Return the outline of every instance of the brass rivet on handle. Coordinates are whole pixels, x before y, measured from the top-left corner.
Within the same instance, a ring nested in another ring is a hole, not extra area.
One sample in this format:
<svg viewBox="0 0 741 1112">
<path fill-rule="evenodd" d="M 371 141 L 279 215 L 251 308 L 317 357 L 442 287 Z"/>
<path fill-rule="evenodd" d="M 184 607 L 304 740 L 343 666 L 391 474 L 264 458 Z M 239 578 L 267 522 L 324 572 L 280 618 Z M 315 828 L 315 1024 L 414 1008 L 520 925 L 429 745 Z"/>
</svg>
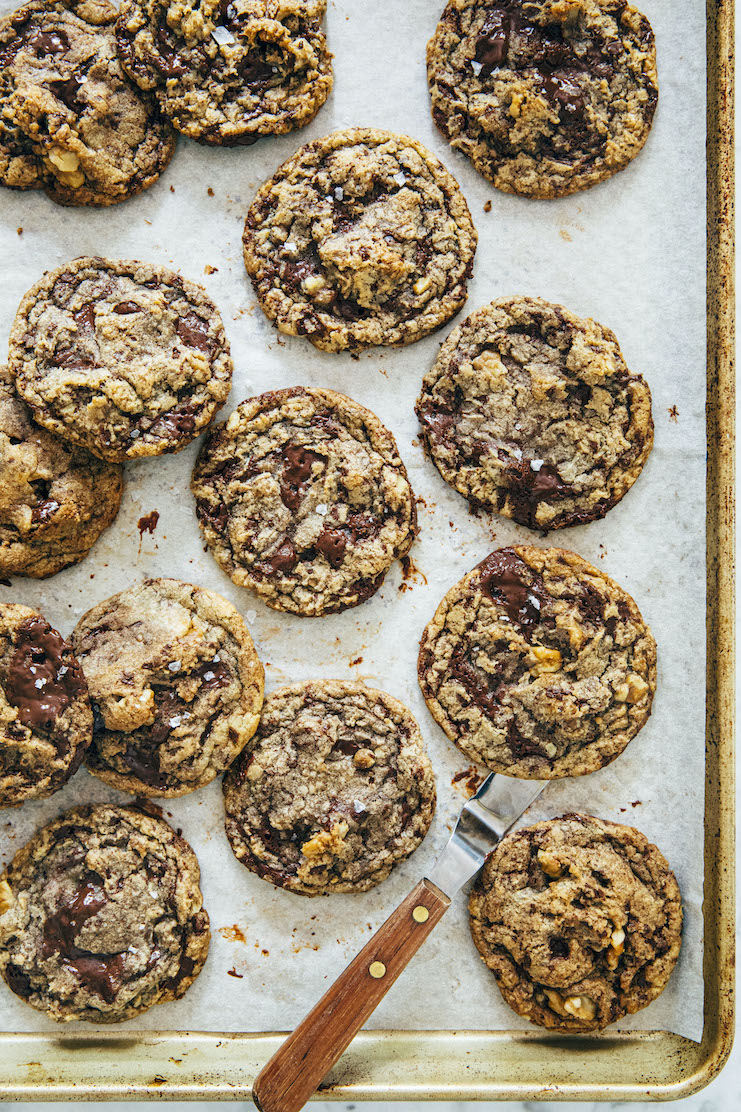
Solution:
<svg viewBox="0 0 741 1112">
<path fill-rule="evenodd" d="M 412 916 L 415 921 L 419 923 L 423 923 L 427 921 L 429 917 L 429 912 L 427 908 L 422 905 L 418 905 L 413 909 Z"/>
<path fill-rule="evenodd" d="M 381 961 L 375 961 L 370 964 L 369 971 L 370 975 L 375 979 L 381 979 L 386 973 L 386 967 Z"/>
</svg>

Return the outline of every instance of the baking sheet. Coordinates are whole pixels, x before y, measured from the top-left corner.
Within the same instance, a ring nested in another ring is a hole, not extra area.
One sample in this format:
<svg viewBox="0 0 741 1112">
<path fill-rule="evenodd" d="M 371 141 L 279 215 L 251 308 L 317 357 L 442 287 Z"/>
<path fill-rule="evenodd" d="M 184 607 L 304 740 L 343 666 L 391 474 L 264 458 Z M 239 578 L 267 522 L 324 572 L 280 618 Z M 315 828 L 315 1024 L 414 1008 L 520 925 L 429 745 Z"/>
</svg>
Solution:
<svg viewBox="0 0 741 1112">
<path fill-rule="evenodd" d="M 702 917 L 705 672 L 705 98 L 704 6 L 697 0 L 683 6 L 681 22 L 670 0 L 645 0 L 642 6 L 657 35 L 661 97 L 654 127 L 644 152 L 626 171 L 594 190 L 556 202 L 534 202 L 497 193 L 438 135 L 429 118 L 423 53 L 442 6 L 427 0 L 342 0 L 329 6 L 328 33 L 335 56 L 335 92 L 312 126 L 244 150 L 212 151 L 184 140 L 157 186 L 121 207 L 105 210 L 62 210 L 39 194 L 2 192 L 0 331 L 6 337 L 21 296 L 45 270 L 85 253 L 158 261 L 202 283 L 221 310 L 235 361 L 234 385 L 224 415 L 245 397 L 269 388 L 305 384 L 342 390 L 373 410 L 394 433 L 420 502 L 420 536 L 411 553 L 417 572 L 405 581 L 397 564 L 374 600 L 341 615 L 313 621 L 278 614 L 224 576 L 203 548 L 188 487 L 197 444 L 176 456 L 129 465 L 121 514 L 84 563 L 45 582 L 15 580 L 0 598 L 37 606 L 67 635 L 86 608 L 146 575 L 171 575 L 214 588 L 241 608 L 266 666 L 267 689 L 304 678 L 358 677 L 401 698 L 419 719 L 436 773 L 440 804 L 424 845 L 380 887 L 363 895 L 310 900 L 275 889 L 237 864 L 224 837 L 220 785 L 166 803 L 165 811 L 194 846 L 203 870 L 203 895 L 213 923 L 212 949 L 205 971 L 183 1001 L 156 1008 L 121 1029 L 232 1031 L 287 1029 L 297 1022 L 420 876 L 430 869 L 465 798 L 465 781 L 451 782 L 468 765 L 429 716 L 418 689 L 415 664 L 419 635 L 445 591 L 495 546 L 531 541 L 569 546 L 618 580 L 635 597 L 659 645 L 659 681 L 652 719 L 613 766 L 577 781 L 552 783 L 527 821 L 578 809 L 636 825 L 666 853 L 682 888 L 686 913 L 683 952 L 663 997 L 617 1029 L 668 1029 L 696 1040 L 702 1033 Z M 277 335 L 258 308 L 242 265 L 240 237 L 245 212 L 259 184 L 303 142 L 351 124 L 412 133 L 439 155 L 461 184 L 480 237 L 466 313 L 496 297 L 519 292 L 549 298 L 616 331 L 629 367 L 644 374 L 652 388 L 656 437 L 654 452 L 636 486 L 603 522 L 552 534 L 547 541 L 501 518 L 475 518 L 422 454 L 413 407 L 422 378 L 449 329 L 400 351 L 371 351 L 355 359 L 317 352 L 306 341 Z M 426 1029 L 529 1029 L 506 1007 L 470 941 L 462 895 L 368 1024 L 372 1027 Z M 82 771 L 54 798 L 0 814 L 0 860 L 4 864 L 40 825 L 77 802 L 124 798 Z M 0 994 L 0 1031 L 59 1031 L 3 988 Z M 136 523 L 154 509 L 161 515 L 154 535 L 140 534 Z"/>
</svg>

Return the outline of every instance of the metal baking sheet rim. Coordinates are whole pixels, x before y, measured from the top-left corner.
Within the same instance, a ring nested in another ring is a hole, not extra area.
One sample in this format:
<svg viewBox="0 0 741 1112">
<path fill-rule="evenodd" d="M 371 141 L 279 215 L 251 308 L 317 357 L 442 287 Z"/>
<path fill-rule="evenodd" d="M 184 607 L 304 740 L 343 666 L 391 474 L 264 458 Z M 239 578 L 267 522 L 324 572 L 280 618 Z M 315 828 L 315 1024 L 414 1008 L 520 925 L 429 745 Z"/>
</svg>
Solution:
<svg viewBox="0 0 741 1112">
<path fill-rule="evenodd" d="M 734 496 L 735 396 L 734 365 L 734 154 L 733 150 L 734 10 L 732 0 L 707 0 L 708 101 L 707 124 L 708 239 L 707 244 L 708 403 L 707 527 L 708 643 L 707 676 L 704 946 L 705 1024 L 700 1044 L 667 1032 L 630 1032 L 581 1037 L 551 1035 L 545 1032 L 395 1031 L 361 1032 L 320 1088 L 318 1099 L 343 1101 L 384 1100 L 675 1100 L 702 1089 L 722 1069 L 732 1046 L 734 1025 L 734 671 L 735 665 Z M 0 1034 L 0 1100 L 244 1100 L 250 1098 L 252 1079 L 282 1041 L 282 1033 L 228 1034 L 161 1032 L 124 1036 L 113 1031 L 89 1035 Z"/>
</svg>

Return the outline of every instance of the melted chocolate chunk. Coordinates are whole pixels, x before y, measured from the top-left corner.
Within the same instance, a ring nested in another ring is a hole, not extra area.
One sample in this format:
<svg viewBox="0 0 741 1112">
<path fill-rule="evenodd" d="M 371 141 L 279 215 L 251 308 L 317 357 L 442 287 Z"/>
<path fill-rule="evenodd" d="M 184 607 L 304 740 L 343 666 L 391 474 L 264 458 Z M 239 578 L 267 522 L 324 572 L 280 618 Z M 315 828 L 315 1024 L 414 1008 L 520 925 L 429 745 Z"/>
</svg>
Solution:
<svg viewBox="0 0 741 1112">
<path fill-rule="evenodd" d="M 212 349 L 212 343 L 209 337 L 209 324 L 191 310 L 187 312 L 184 316 L 179 318 L 176 327 L 178 337 L 187 345 L 210 356 Z"/>
<path fill-rule="evenodd" d="M 138 734 L 135 739 L 128 743 L 122 757 L 125 764 L 138 779 L 156 789 L 164 789 L 168 783 L 168 776 L 160 771 L 159 747 L 169 734 L 172 728 L 164 717 L 160 717 L 162 707 L 160 702 L 157 708 L 157 716 L 147 735 Z"/>
<path fill-rule="evenodd" d="M 94 872 L 88 872 L 74 896 L 69 900 L 60 904 L 55 913 L 47 917 L 43 927 L 42 955 L 48 958 L 57 953 L 65 966 L 74 970 L 83 984 L 101 997 L 108 1003 L 112 1003 L 122 980 L 124 954 L 96 953 L 79 948 L 76 943 L 77 935 L 87 921 L 95 916 L 108 902 L 103 886 L 102 878 Z"/>
<path fill-rule="evenodd" d="M 548 600 L 538 576 L 528 568 L 512 549 L 502 549 L 493 553 L 479 565 L 480 582 L 481 590 L 503 608 L 511 621 L 524 629 L 530 629 L 543 621 L 542 607 Z"/>
<path fill-rule="evenodd" d="M 136 313 L 142 311 L 142 307 L 135 302 L 129 300 L 127 301 L 120 302 L 113 306 L 113 312 L 120 315 L 126 315 Z"/>
<path fill-rule="evenodd" d="M 538 470 L 533 468 L 531 459 L 524 457 L 520 461 L 509 463 L 504 472 L 510 481 L 506 492 L 513 504 L 513 515 L 517 521 L 532 528 L 538 528 L 537 517 L 537 507 L 542 502 L 550 503 L 574 495 L 574 488 L 562 480 L 556 468 L 547 463 L 542 463 Z"/>
<path fill-rule="evenodd" d="M 80 90 L 85 83 L 85 78 L 74 74 L 65 80 L 49 81 L 49 87 L 53 94 L 72 111 L 79 113 L 85 108 L 84 103 L 79 100 L 78 95 Z"/>
<path fill-rule="evenodd" d="M 344 560 L 347 544 L 347 538 L 342 530 L 325 528 L 316 541 L 316 549 L 323 554 L 333 568 L 339 568 Z"/>
<path fill-rule="evenodd" d="M 280 490 L 281 498 L 287 508 L 294 512 L 299 508 L 304 488 L 312 474 L 312 467 L 315 462 L 326 464 L 325 457 L 305 447 L 290 444 L 284 447 L 282 454 L 283 468 L 280 483 Z"/>
<path fill-rule="evenodd" d="M 450 673 L 452 677 L 458 680 L 473 701 L 490 717 L 494 716 L 498 711 L 500 706 L 496 690 L 492 690 L 490 686 L 492 682 L 496 683 L 498 673 L 487 677 L 486 673 L 478 670 L 465 653 L 463 648 L 459 646 L 454 653 L 450 663 Z"/>
<path fill-rule="evenodd" d="M 76 699 L 86 694 L 87 689 L 82 670 L 65 641 L 40 615 L 26 620 L 19 628 L 15 643 L 15 652 L 8 667 L 5 679 L 5 693 L 9 702 L 19 710 L 18 721 L 31 728 L 52 728 L 60 714 Z"/>
<path fill-rule="evenodd" d="M 155 38 L 158 54 L 152 54 L 151 59 L 153 65 L 166 77 L 179 77 L 188 73 L 188 68 L 168 39 L 167 30 L 159 26 Z"/>
<path fill-rule="evenodd" d="M 365 746 L 352 735 L 344 735 L 339 738 L 332 748 L 347 756 L 352 756 Z"/>
<path fill-rule="evenodd" d="M 69 40 L 67 34 L 62 30 L 46 32 L 37 27 L 29 34 L 22 36 L 23 42 L 39 57 L 61 54 L 69 49 Z"/>
<path fill-rule="evenodd" d="M 298 561 L 295 548 L 290 538 L 286 538 L 273 556 L 266 560 L 261 561 L 254 567 L 267 574 L 288 573 L 294 569 Z"/>
<path fill-rule="evenodd" d="M 194 432 L 196 423 L 194 418 L 199 409 L 191 403 L 184 403 L 156 420 L 152 427 L 151 431 L 157 435 L 166 435 L 178 439 L 184 436 L 189 436 Z"/>
</svg>

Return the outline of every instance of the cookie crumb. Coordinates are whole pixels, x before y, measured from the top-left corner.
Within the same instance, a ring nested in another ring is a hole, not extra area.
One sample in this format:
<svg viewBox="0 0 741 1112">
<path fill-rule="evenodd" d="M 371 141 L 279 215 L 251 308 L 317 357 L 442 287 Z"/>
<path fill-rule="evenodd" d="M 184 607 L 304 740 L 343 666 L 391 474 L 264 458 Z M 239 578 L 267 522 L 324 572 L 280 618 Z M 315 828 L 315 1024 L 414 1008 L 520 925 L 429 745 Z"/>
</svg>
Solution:
<svg viewBox="0 0 741 1112">
<path fill-rule="evenodd" d="M 208 187 L 207 192 L 208 196 L 212 197 L 216 194 L 214 194 L 214 190 L 210 187 Z"/>
<path fill-rule="evenodd" d="M 668 410 L 669 417 L 672 422 L 677 423 L 679 414 L 679 412 L 676 405 L 672 405 Z"/>
<path fill-rule="evenodd" d="M 204 274 L 210 275 L 218 272 L 218 268 L 210 265 L 209 263 L 204 266 Z"/>
<path fill-rule="evenodd" d="M 24 230 L 23 227 L 18 227 L 17 229 L 17 233 L 20 237 L 22 235 Z"/>
<path fill-rule="evenodd" d="M 491 200 L 487 200 L 484 205 L 484 212 L 488 213 L 491 212 L 492 208 L 492 204 Z"/>
</svg>

